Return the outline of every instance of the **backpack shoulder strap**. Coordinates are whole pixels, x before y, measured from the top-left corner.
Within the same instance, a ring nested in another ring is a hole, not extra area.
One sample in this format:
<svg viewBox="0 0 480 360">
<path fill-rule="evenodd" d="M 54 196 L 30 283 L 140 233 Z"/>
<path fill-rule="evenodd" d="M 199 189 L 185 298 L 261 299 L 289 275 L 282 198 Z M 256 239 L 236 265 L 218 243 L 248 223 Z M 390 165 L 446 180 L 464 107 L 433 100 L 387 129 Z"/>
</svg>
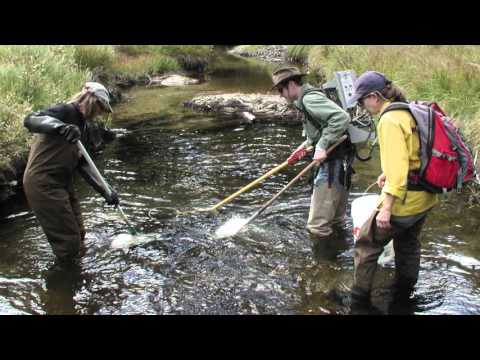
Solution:
<svg viewBox="0 0 480 360">
<path fill-rule="evenodd" d="M 301 110 L 308 114 L 309 116 L 313 118 L 304 104 L 304 97 L 309 94 L 313 92 L 319 92 L 325 96 L 327 96 L 326 95 L 323 89 L 319 88 L 310 88 L 304 92 L 298 102 L 301 107 Z M 312 119 L 312 121 L 310 121 L 319 131 L 323 131 L 323 129 L 317 122 Z"/>
<path fill-rule="evenodd" d="M 319 92 L 326 96 L 325 91 L 323 89 L 319 88 L 312 88 L 308 89 L 303 93 L 301 98 L 300 101 L 303 106 L 303 98 L 307 95 L 313 92 Z"/>
<path fill-rule="evenodd" d="M 411 112 L 410 106 L 408 103 L 402 102 L 392 102 L 380 115 L 380 117 L 384 115 L 386 113 L 390 111 L 399 110 L 406 110 L 410 112 Z"/>
</svg>

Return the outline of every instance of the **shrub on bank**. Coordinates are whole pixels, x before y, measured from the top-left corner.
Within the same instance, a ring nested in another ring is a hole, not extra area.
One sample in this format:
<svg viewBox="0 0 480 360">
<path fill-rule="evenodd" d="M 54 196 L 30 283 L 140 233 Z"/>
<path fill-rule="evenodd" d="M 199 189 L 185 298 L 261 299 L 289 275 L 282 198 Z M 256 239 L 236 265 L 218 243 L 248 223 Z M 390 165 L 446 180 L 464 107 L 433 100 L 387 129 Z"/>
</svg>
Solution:
<svg viewBox="0 0 480 360">
<path fill-rule="evenodd" d="M 287 48 L 287 59 L 291 62 L 302 64 L 303 64 L 307 63 L 310 50 L 312 46 L 313 45 L 289 45 Z"/>
<path fill-rule="evenodd" d="M 75 61 L 81 68 L 86 69 L 101 69 L 104 71 L 110 71 L 113 64 L 115 60 L 115 54 L 113 46 L 109 45 L 75 45 L 74 48 L 74 57 Z"/>
<path fill-rule="evenodd" d="M 4 97 L 10 95 L 20 103 L 26 102 L 36 109 L 64 100 L 78 91 L 90 74 L 87 70 L 80 70 L 74 59 L 72 48 L 67 46 L 4 46 L 0 47 L 0 91 Z"/>
<path fill-rule="evenodd" d="M 147 75 L 159 74 L 179 70 L 180 68 L 178 62 L 174 59 L 161 54 L 156 54 L 146 55 L 142 54 L 131 58 L 121 57 L 118 60 L 112 67 L 112 72 L 117 75 L 125 77 L 129 77 L 136 78 Z"/>
<path fill-rule="evenodd" d="M 54 46 L 13 45 L 0 47 L 0 101 L 0 167 L 4 167 L 16 156 L 27 149 L 27 141 L 29 134 L 23 126 L 23 119 L 29 112 L 40 109 L 54 103 L 63 101 L 78 91 L 90 75 L 88 71 L 79 69 L 74 57 L 74 48 L 67 46 Z"/>
<path fill-rule="evenodd" d="M 142 71 L 142 65 L 146 65 L 147 73 L 157 72 L 176 71 L 181 68 L 185 70 L 204 70 L 208 63 L 211 53 L 211 46 L 207 45 L 116 45 L 115 50 L 123 61 L 118 62 L 121 64 L 126 62 L 131 63 L 124 66 L 116 67 L 115 71 L 119 71 L 126 75 L 130 72 L 135 75 Z"/>
<path fill-rule="evenodd" d="M 9 165 L 12 159 L 25 152 L 29 134 L 25 129 L 23 125 L 23 118 L 32 110 L 31 105 L 25 102 L 19 103 L 17 99 L 12 96 L 12 94 L 8 94 L 8 95 L 0 97 L 0 164 L 0 168 L 4 168 Z"/>
<path fill-rule="evenodd" d="M 159 45 L 154 48 L 155 52 L 174 58 L 182 68 L 188 71 L 198 71 L 203 72 L 206 68 L 209 62 L 209 60 L 212 54 L 212 46 L 208 45 Z"/>
<path fill-rule="evenodd" d="M 117 54 L 122 54 L 126 56 L 137 56 L 139 55 L 148 53 L 148 45 L 115 45 L 114 48 Z"/>
<path fill-rule="evenodd" d="M 116 52 L 124 55 L 131 56 L 136 56 L 144 54 L 155 54 L 153 53 L 161 54 L 173 57 L 182 56 L 188 56 L 195 57 L 208 58 L 211 52 L 212 46 L 208 45 L 115 45 L 114 48 Z"/>
</svg>

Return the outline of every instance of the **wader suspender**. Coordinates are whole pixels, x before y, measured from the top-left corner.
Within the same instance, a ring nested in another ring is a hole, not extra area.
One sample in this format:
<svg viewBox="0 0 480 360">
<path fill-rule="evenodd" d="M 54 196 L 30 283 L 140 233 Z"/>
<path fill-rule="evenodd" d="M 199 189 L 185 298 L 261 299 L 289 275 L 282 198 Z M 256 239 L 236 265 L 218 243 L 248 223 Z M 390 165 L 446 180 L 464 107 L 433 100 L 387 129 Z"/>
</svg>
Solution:
<svg viewBox="0 0 480 360">
<path fill-rule="evenodd" d="M 343 177 L 343 184 L 348 190 L 351 185 L 351 176 L 354 172 L 352 165 L 353 161 L 353 157 L 348 156 L 344 155 L 342 160 L 346 160 L 347 164 L 346 169 L 342 166 L 338 175 L 340 181 Z M 312 92 L 319 92 L 326 96 L 330 100 L 323 90 L 319 88 L 313 88 L 304 92 L 299 102 L 301 109 L 309 116 L 305 116 L 307 121 L 311 119 L 310 123 L 322 133 L 324 128 L 323 128 L 316 122 L 308 111 L 303 102 L 303 98 L 308 94 Z M 333 161 L 325 161 L 328 167 L 328 188 L 331 188 L 334 180 L 335 162 Z M 314 180 L 318 174 L 320 168 L 318 167 L 312 172 L 313 176 L 312 186 L 314 186 Z M 337 150 L 342 148 L 345 149 L 345 144 L 348 140 L 348 139 L 338 147 Z"/>
<path fill-rule="evenodd" d="M 304 97 L 308 94 L 312 92 L 319 92 L 326 96 L 323 90 L 319 88 L 313 88 L 304 92 L 301 98 L 300 99 L 299 103 L 301 107 L 301 110 L 308 114 L 308 116 L 306 116 L 306 121 L 309 121 L 310 118 L 313 119 L 313 118 L 306 107 L 305 106 L 303 102 Z M 323 127 L 320 126 L 317 122 L 312 120 L 313 121 L 310 121 L 311 124 L 318 129 L 321 134 L 323 131 Z"/>
</svg>

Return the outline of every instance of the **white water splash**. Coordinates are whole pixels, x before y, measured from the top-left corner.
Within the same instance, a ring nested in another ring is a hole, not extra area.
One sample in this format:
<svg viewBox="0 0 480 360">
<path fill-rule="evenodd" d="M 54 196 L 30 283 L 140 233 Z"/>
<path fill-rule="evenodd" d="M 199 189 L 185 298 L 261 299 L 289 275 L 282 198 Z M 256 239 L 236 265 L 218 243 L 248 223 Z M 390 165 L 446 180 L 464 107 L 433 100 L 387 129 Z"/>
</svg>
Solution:
<svg viewBox="0 0 480 360">
<path fill-rule="evenodd" d="M 114 239 L 111 244 L 111 249 L 117 249 L 128 250 L 130 247 L 138 245 L 143 244 L 156 240 L 155 237 L 146 235 L 119 234 Z"/>
<path fill-rule="evenodd" d="M 249 219 L 235 217 L 229 220 L 217 230 L 215 234 L 216 238 L 220 239 L 223 238 L 231 237 L 237 234 L 245 225 Z"/>
</svg>

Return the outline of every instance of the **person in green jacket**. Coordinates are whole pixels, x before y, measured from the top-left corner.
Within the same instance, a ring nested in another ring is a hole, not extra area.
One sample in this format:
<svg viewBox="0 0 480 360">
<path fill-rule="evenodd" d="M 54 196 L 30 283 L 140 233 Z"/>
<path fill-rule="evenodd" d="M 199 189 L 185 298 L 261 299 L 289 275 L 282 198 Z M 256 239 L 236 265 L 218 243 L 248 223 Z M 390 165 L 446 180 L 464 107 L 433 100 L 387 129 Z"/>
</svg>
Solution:
<svg viewBox="0 0 480 360">
<path fill-rule="evenodd" d="M 317 238 L 323 239 L 331 236 L 333 232 L 333 225 L 343 225 L 351 182 L 353 156 L 351 145 L 347 140 L 339 146 L 327 157 L 327 150 L 338 141 L 345 134 L 350 121 L 350 115 L 324 94 L 321 90 L 303 82 L 304 74 L 295 67 L 284 67 L 275 71 L 272 76 L 273 85 L 272 89 L 276 88 L 280 95 L 304 114 L 303 127 L 303 134 L 307 139 L 291 155 L 288 160 L 291 166 L 307 155 L 307 148 L 313 146 L 314 150 L 313 160 L 319 164 L 314 177 L 314 183 L 307 228 L 309 232 Z"/>
</svg>

